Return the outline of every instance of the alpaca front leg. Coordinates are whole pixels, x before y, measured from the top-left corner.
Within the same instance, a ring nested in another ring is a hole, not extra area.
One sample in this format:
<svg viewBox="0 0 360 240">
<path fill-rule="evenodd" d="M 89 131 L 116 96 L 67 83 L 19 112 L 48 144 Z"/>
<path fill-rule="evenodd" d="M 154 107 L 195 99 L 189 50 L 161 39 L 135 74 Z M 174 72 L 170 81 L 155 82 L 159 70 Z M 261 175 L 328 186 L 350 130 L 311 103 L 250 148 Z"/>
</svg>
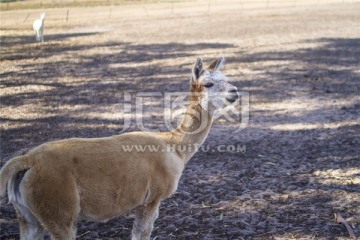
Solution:
<svg viewBox="0 0 360 240">
<path fill-rule="evenodd" d="M 150 239 L 151 231 L 152 233 L 154 223 L 158 216 L 158 211 L 160 203 L 160 201 L 152 203 L 151 203 L 145 206 L 140 206 L 135 209 L 135 219 L 132 231 L 132 240 L 148 240 Z"/>
</svg>

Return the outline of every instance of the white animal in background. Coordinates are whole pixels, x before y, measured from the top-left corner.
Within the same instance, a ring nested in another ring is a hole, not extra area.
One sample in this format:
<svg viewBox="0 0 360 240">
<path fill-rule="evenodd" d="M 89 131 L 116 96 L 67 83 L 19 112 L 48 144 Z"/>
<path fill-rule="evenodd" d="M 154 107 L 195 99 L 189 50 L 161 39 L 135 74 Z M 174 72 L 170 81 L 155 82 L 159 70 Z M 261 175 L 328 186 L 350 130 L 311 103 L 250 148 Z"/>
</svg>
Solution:
<svg viewBox="0 0 360 240">
<path fill-rule="evenodd" d="M 40 15 L 40 19 L 36 19 L 33 24 L 33 28 L 36 35 L 36 40 L 39 41 L 44 42 L 44 27 L 45 13 L 43 13 Z"/>
</svg>

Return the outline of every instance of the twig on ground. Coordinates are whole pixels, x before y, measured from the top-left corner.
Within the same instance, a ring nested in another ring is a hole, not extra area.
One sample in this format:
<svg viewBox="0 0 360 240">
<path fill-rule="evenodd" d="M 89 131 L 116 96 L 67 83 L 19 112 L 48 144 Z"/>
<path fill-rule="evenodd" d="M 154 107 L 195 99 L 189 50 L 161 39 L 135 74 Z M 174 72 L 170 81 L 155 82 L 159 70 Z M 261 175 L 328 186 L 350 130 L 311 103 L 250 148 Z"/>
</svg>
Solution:
<svg viewBox="0 0 360 240">
<path fill-rule="evenodd" d="M 353 230 L 343 217 L 342 217 L 340 213 L 335 213 L 336 222 L 340 224 L 341 222 L 346 227 L 351 238 L 356 239 L 356 237 L 353 231 Z"/>
<path fill-rule="evenodd" d="M 77 238 L 85 235 L 91 232 L 89 231 L 87 231 L 75 237 Z"/>
</svg>

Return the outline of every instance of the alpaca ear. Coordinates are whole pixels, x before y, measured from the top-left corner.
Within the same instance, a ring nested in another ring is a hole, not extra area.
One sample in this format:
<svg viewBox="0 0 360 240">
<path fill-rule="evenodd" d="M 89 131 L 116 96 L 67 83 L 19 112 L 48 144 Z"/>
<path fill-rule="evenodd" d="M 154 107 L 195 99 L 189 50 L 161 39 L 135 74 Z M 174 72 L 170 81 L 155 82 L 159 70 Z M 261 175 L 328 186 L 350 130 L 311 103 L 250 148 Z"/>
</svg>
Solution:
<svg viewBox="0 0 360 240">
<path fill-rule="evenodd" d="M 224 57 L 220 57 L 216 59 L 209 65 L 208 70 L 212 72 L 214 72 L 220 70 L 220 69 L 223 65 L 225 61 L 225 58 Z"/>
<path fill-rule="evenodd" d="M 197 58 L 197 59 L 192 70 L 192 78 L 191 82 L 193 83 L 197 83 L 197 82 L 203 71 L 203 62 L 202 58 Z"/>
</svg>

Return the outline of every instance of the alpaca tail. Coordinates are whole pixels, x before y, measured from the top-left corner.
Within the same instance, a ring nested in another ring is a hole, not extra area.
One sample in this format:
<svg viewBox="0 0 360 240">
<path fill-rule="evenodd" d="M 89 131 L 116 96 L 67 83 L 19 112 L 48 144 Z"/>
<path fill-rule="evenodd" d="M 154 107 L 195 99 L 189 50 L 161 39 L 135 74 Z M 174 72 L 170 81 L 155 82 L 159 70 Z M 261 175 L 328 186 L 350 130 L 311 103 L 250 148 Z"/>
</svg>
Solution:
<svg viewBox="0 0 360 240">
<path fill-rule="evenodd" d="M 1 198 L 5 197 L 6 193 L 7 185 L 8 181 L 17 173 L 20 171 L 25 170 L 31 167 L 32 165 L 32 161 L 26 156 L 19 156 L 9 160 L 2 168 L 0 172 L 0 198 Z"/>
</svg>

